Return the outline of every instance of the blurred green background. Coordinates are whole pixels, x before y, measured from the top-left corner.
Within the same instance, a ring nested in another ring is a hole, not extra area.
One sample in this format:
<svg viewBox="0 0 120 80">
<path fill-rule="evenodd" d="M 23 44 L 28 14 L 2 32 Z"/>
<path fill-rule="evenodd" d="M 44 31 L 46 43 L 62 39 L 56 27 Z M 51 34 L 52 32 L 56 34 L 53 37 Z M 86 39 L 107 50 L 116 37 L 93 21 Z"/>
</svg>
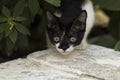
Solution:
<svg viewBox="0 0 120 80">
<path fill-rule="evenodd" d="M 48 10 L 52 12 L 58 7 L 60 6 L 60 0 L 11 0 L 0 0 L 0 55 L 11 59 L 23 56 L 35 51 L 46 49 L 46 41 L 45 32 L 46 20 L 45 11 Z M 90 43 L 103 46 L 114 49 L 117 51 L 120 51 L 120 0 L 108 0 L 110 1 L 102 0 L 90 0 L 93 2 L 95 10 L 96 13 L 98 9 L 104 12 L 109 18 L 109 23 L 107 23 L 106 27 L 101 30 L 94 28 L 93 29 L 89 36 L 89 43 Z M 100 25 L 99 24 L 95 26 L 104 26 L 104 24 Z M 105 33 L 104 31 L 105 29 Z"/>
<path fill-rule="evenodd" d="M 102 0 L 92 0 L 93 3 L 95 7 L 96 8 L 97 5 L 97 8 L 101 9 L 109 18 L 109 22 L 106 27 L 108 32 L 108 33 L 101 36 L 98 36 L 90 40 L 90 44 L 91 43 L 103 46 L 114 49 L 117 51 L 120 51 L 120 0 L 108 0 L 110 1 Z M 96 9 L 95 9 L 95 11 L 98 10 Z M 103 20 L 104 22 L 104 17 Z"/>
</svg>

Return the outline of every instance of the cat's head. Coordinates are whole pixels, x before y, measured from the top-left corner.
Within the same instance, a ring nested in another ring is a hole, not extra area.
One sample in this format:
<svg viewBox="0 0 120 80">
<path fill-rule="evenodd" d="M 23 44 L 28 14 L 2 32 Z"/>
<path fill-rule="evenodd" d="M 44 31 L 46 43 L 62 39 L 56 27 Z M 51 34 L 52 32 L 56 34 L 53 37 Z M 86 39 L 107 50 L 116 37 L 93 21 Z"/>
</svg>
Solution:
<svg viewBox="0 0 120 80">
<path fill-rule="evenodd" d="M 47 31 L 48 37 L 50 41 L 56 48 L 60 53 L 65 54 L 70 53 L 74 48 L 75 47 L 79 45 L 80 45 L 81 42 L 84 36 L 85 30 L 86 30 L 86 26 L 87 12 L 84 10 L 83 10 L 80 15 L 76 18 L 74 20 L 72 23 L 65 25 L 67 24 L 63 24 L 58 20 L 61 18 L 57 17 L 49 12 L 47 12 L 47 23 L 48 21 L 47 26 Z"/>
</svg>

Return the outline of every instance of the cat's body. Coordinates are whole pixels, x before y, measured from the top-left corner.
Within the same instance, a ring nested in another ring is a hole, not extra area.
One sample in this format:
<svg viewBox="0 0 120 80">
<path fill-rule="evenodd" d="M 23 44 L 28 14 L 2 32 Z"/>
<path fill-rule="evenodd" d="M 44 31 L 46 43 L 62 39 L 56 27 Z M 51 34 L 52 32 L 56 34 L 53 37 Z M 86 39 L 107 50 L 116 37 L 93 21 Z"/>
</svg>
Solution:
<svg viewBox="0 0 120 80">
<path fill-rule="evenodd" d="M 81 14 L 77 15 L 79 12 L 74 16 L 78 15 L 77 16 L 77 17 L 68 18 L 72 15 L 66 17 L 63 12 L 61 15 L 60 12 L 56 12 L 55 15 L 54 15 L 49 12 L 47 12 L 48 22 L 47 30 L 48 42 L 49 47 L 52 47 L 51 44 L 55 46 L 57 51 L 58 51 L 63 54 L 67 54 L 71 52 L 74 48 L 85 49 L 87 46 L 87 37 L 93 25 L 94 19 L 94 12 L 92 4 L 89 0 L 87 0 L 81 5 L 80 6 L 80 13 Z"/>
</svg>

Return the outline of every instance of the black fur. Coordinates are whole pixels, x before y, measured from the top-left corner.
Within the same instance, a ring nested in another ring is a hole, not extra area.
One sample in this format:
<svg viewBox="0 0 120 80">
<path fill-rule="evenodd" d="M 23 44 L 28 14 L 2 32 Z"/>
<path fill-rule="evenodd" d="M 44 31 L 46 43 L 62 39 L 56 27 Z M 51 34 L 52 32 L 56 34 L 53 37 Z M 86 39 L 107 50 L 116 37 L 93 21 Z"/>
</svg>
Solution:
<svg viewBox="0 0 120 80">
<path fill-rule="evenodd" d="M 65 50 L 71 46 L 69 45 L 71 45 L 75 46 L 80 44 L 84 36 L 85 31 L 86 29 L 86 25 L 87 13 L 86 11 L 81 9 L 81 4 L 82 4 L 84 0 L 62 0 L 61 7 L 58 9 L 62 12 L 62 16 L 59 18 L 52 14 L 53 13 L 47 12 L 47 17 L 48 23 L 47 30 L 48 36 L 52 44 L 55 45 L 56 43 L 60 43 L 59 49 L 60 48 L 62 49 Z M 70 39 L 73 37 L 77 39 L 76 40 L 75 42 L 72 42 Z M 56 42 L 54 39 L 55 37 L 59 37 L 59 41 Z"/>
<path fill-rule="evenodd" d="M 60 22 L 63 24 L 68 24 L 72 22 L 73 20 L 74 19 L 79 16 L 81 11 L 82 11 L 81 5 L 83 4 L 85 0 L 61 0 L 61 7 L 59 8 L 62 13 L 62 17 L 60 18 Z"/>
</svg>

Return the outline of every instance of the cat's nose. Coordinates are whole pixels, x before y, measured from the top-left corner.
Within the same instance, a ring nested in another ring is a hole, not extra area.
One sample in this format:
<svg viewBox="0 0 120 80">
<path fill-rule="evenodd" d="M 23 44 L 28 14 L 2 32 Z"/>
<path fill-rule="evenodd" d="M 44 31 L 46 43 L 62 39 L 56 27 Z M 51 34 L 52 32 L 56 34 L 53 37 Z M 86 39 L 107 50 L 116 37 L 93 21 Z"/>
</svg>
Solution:
<svg viewBox="0 0 120 80">
<path fill-rule="evenodd" d="M 67 47 L 62 47 L 63 50 L 66 51 Z"/>
<path fill-rule="evenodd" d="M 65 50 L 69 47 L 67 46 L 59 46 L 59 48 L 65 51 L 67 51 Z"/>
<path fill-rule="evenodd" d="M 63 37 L 64 39 L 60 44 L 58 48 L 62 49 L 64 52 L 69 48 L 69 44 L 66 38 L 66 36 Z"/>
</svg>

